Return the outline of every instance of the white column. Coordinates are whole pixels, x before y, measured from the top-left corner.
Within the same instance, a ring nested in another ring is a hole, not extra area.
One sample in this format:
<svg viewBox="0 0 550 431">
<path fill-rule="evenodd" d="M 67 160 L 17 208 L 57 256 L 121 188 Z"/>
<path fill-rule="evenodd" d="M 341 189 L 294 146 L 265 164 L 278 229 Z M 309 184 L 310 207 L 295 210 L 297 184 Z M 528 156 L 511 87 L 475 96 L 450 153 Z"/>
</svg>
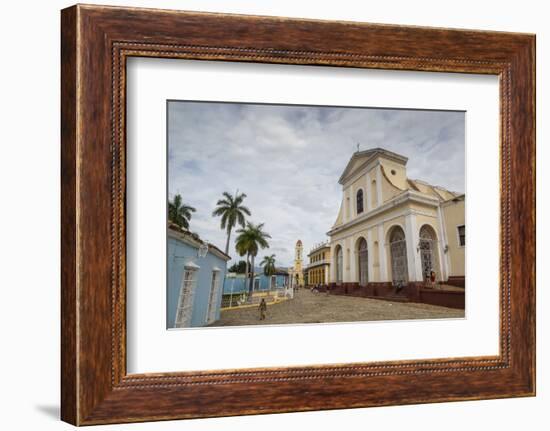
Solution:
<svg viewBox="0 0 550 431">
<path fill-rule="evenodd" d="M 379 266 L 378 271 L 380 274 L 380 280 L 375 280 L 380 282 L 385 281 L 389 281 L 388 276 L 388 265 L 386 259 L 386 240 L 384 237 L 384 224 L 380 223 L 378 226 L 378 258 Z"/>
<path fill-rule="evenodd" d="M 372 208 L 371 191 L 371 181 L 370 174 L 368 171 L 366 174 L 366 186 L 364 192 L 364 198 L 366 201 L 366 208 L 369 212 Z"/>
<path fill-rule="evenodd" d="M 332 243 L 331 246 L 330 255 L 331 253 L 330 262 L 330 275 L 328 279 L 328 282 L 336 282 L 337 277 L 336 270 L 336 265 L 337 261 L 336 250 L 337 243 Z"/>
<path fill-rule="evenodd" d="M 386 245 L 385 241 L 383 223 L 378 224 L 378 237 L 379 259 L 379 268 L 380 280 L 376 280 L 381 282 L 385 282 L 389 281 L 386 256 L 387 256 L 386 249 Z"/>
<path fill-rule="evenodd" d="M 359 254 L 356 249 L 355 245 L 355 241 L 352 241 L 349 251 L 351 260 L 351 263 L 349 267 L 349 281 L 354 282 L 359 282 L 358 272 L 359 260 Z"/>
<path fill-rule="evenodd" d="M 444 252 L 445 245 L 449 244 L 448 243 L 445 222 L 442 215 L 441 205 L 438 205 L 437 218 L 438 218 L 440 233 L 438 237 L 440 264 L 442 266 L 441 270 L 442 272 L 441 276 L 443 281 L 447 281 L 450 274 L 450 266 L 449 257 L 448 253 Z"/>
<path fill-rule="evenodd" d="M 347 268 L 346 270 L 347 262 L 347 249 L 345 245 L 345 241 L 342 241 L 341 245 L 342 261 L 341 279 L 342 283 L 347 281 Z"/>
<path fill-rule="evenodd" d="M 368 282 L 372 282 L 374 277 L 373 262 L 374 258 L 373 254 L 374 246 L 372 236 L 372 229 L 368 229 L 367 234 L 367 245 L 368 255 L 367 253 L 368 259 Z"/>
<path fill-rule="evenodd" d="M 327 283 L 328 285 L 329 279 L 329 266 L 327 265 L 324 266 L 325 278 L 325 283 Z"/>
<path fill-rule="evenodd" d="M 349 214 L 348 220 L 353 220 L 355 217 L 356 211 L 355 190 L 353 184 L 349 186 Z"/>
<path fill-rule="evenodd" d="M 350 188 L 348 187 L 344 192 L 344 222 L 347 222 L 351 220 L 351 209 L 350 198 L 349 194 Z"/>
<path fill-rule="evenodd" d="M 379 163 L 376 168 L 376 177 L 377 201 L 377 207 L 381 206 L 383 198 L 382 193 L 382 173 L 381 166 Z"/>
<path fill-rule="evenodd" d="M 342 213 L 342 222 L 345 223 L 347 222 L 347 219 L 346 194 L 344 189 L 342 192 L 342 201 L 341 205 Z"/>
<path fill-rule="evenodd" d="M 348 215 L 347 196 L 345 189 L 343 192 L 343 199 L 342 203 L 343 207 L 343 221 L 345 224 L 348 220 Z"/>
<path fill-rule="evenodd" d="M 344 268 L 347 268 L 346 273 L 347 277 L 344 277 L 344 281 L 349 283 L 355 280 L 355 256 L 354 243 L 353 238 L 346 238 L 346 246 L 344 260 L 345 261 Z M 348 252 L 349 249 L 349 254 Z"/>
<path fill-rule="evenodd" d="M 419 233 L 417 227 L 415 214 L 411 213 L 406 216 L 405 231 L 407 250 L 407 263 L 408 267 L 409 281 L 423 281 L 421 264 L 417 249 L 419 241 Z"/>
</svg>

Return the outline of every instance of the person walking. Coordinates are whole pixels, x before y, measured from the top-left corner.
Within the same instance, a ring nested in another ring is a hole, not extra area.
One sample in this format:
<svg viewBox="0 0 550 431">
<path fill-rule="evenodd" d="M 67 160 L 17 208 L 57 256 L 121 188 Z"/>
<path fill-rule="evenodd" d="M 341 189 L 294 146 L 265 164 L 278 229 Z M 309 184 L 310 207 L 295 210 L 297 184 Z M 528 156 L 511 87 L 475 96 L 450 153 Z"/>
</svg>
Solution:
<svg viewBox="0 0 550 431">
<path fill-rule="evenodd" d="M 264 298 L 262 298 L 259 305 L 259 310 L 260 316 L 259 320 L 265 320 L 266 316 L 267 306 L 266 302 Z"/>
</svg>

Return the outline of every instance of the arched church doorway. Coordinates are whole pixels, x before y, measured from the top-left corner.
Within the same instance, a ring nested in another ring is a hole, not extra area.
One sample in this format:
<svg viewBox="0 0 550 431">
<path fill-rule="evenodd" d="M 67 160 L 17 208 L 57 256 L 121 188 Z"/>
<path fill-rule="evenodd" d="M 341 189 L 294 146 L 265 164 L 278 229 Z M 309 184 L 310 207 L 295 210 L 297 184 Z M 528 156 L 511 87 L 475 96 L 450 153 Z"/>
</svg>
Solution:
<svg viewBox="0 0 550 431">
<path fill-rule="evenodd" d="M 419 242 L 419 247 L 422 271 L 424 282 L 429 282 L 431 273 L 433 270 L 436 275 L 435 280 L 439 280 L 438 272 L 439 263 L 437 247 L 437 238 L 434 230 L 430 225 L 425 225 L 421 227 L 419 234 L 420 239 Z"/>
<path fill-rule="evenodd" d="M 360 238 L 358 242 L 357 248 L 358 262 L 358 281 L 361 286 L 366 286 L 368 282 L 368 253 L 367 242 L 364 238 Z"/>
<path fill-rule="evenodd" d="M 390 247 L 391 264 L 392 274 L 392 284 L 398 286 L 402 286 L 408 283 L 408 269 L 407 260 L 406 241 L 404 232 L 402 228 L 398 226 L 395 226 L 390 233 L 390 239 L 389 237 Z"/>
</svg>

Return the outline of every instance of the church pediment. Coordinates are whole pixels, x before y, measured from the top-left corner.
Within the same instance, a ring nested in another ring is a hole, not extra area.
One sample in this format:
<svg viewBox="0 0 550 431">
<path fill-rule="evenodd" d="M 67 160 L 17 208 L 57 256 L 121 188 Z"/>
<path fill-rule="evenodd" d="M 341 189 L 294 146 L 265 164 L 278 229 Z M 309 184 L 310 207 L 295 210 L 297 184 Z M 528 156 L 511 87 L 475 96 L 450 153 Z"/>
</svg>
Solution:
<svg viewBox="0 0 550 431">
<path fill-rule="evenodd" d="M 408 158 L 393 152 L 379 148 L 376 148 L 367 150 L 355 152 L 346 166 L 338 182 L 342 185 L 357 172 L 365 168 L 368 163 L 379 157 L 382 157 L 406 165 Z"/>
</svg>

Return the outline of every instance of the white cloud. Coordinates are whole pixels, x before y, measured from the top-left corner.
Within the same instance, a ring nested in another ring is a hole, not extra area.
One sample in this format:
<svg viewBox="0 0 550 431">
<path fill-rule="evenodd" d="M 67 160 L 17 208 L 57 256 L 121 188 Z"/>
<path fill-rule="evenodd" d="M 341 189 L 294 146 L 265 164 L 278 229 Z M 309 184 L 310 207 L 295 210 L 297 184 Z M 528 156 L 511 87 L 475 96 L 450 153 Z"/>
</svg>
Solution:
<svg viewBox="0 0 550 431">
<path fill-rule="evenodd" d="M 265 253 L 275 253 L 279 265 L 292 266 L 295 241 L 299 238 L 303 241 L 306 252 L 314 244 L 324 240 L 337 215 L 341 198 L 341 187 L 336 182 L 359 142 L 362 150 L 372 147 L 382 147 L 408 157 L 407 171 L 410 178 L 420 179 L 456 191 L 464 191 L 465 152 L 464 147 L 464 113 L 456 112 L 265 105 L 223 103 L 169 102 L 169 194 L 181 193 L 185 202 L 197 208 L 191 222 L 191 229 L 221 248 L 225 246 L 225 233 L 219 227 L 219 220 L 210 216 L 223 191 L 233 193 L 238 190 L 247 194 L 246 204 L 252 212 L 251 222 L 265 222 L 265 230 L 272 235 L 271 246 Z"/>
</svg>

